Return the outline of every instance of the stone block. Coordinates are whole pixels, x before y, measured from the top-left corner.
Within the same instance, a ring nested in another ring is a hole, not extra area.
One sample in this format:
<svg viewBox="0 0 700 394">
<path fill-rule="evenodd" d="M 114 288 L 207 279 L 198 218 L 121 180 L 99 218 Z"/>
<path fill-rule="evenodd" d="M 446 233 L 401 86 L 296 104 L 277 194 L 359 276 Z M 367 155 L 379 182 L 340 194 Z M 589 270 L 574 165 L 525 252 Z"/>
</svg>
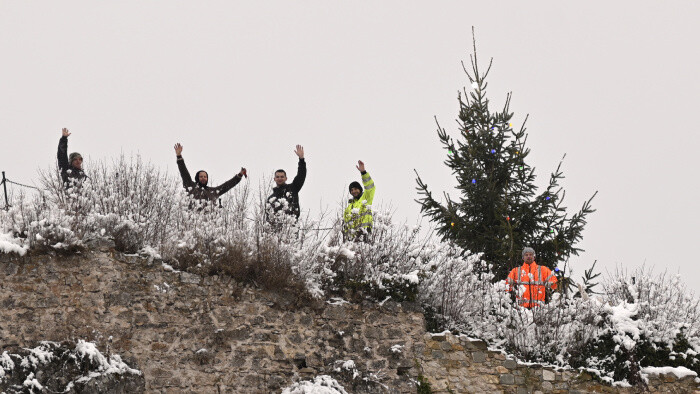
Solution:
<svg viewBox="0 0 700 394">
<path fill-rule="evenodd" d="M 382 330 L 376 327 L 374 327 L 370 326 L 365 329 L 365 336 L 370 339 L 376 339 L 383 338 L 384 336 Z"/>
<path fill-rule="evenodd" d="M 248 326 L 243 326 L 235 329 L 231 331 L 229 336 L 231 339 L 238 340 L 245 340 L 249 339 L 252 335 L 252 331 L 250 327 Z"/>
<path fill-rule="evenodd" d="M 229 363 L 230 366 L 236 368 L 240 368 L 246 365 L 246 358 L 243 356 L 239 354 L 239 355 L 234 356 Z"/>
<path fill-rule="evenodd" d="M 545 381 L 554 381 L 556 376 L 555 377 L 555 373 L 552 371 L 548 370 L 544 369 L 546 370 L 542 370 L 542 379 Z"/>
<path fill-rule="evenodd" d="M 506 359 L 503 363 L 502 365 L 506 368 L 512 370 L 517 368 L 517 361 L 513 359 Z"/>
<path fill-rule="evenodd" d="M 323 319 L 334 320 L 343 320 L 347 315 L 347 309 L 343 306 L 327 306 L 322 315 Z"/>
<path fill-rule="evenodd" d="M 390 328 L 388 329 L 387 330 L 387 335 L 389 339 L 405 338 L 405 334 L 406 334 L 404 330 L 397 328 Z"/>
<path fill-rule="evenodd" d="M 582 381 L 587 381 L 592 380 L 592 376 L 589 373 L 585 372 L 581 372 L 576 379 Z"/>
<path fill-rule="evenodd" d="M 11 276 L 17 274 L 18 270 L 18 266 L 16 264 L 10 263 L 8 264 L 7 264 L 5 268 L 5 272 L 7 276 Z"/>
<path fill-rule="evenodd" d="M 659 376 L 660 380 L 667 383 L 674 382 L 678 379 L 677 378 L 673 373 L 669 373 L 667 374 L 660 374 Z"/>
<path fill-rule="evenodd" d="M 473 361 L 476 363 L 484 363 L 486 360 L 486 354 L 483 352 L 473 352 L 472 355 Z"/>
<path fill-rule="evenodd" d="M 431 335 L 431 339 L 434 341 L 442 342 L 446 341 L 446 335 L 445 333 L 441 333 L 439 334 L 435 334 Z"/>
<path fill-rule="evenodd" d="M 515 384 L 515 380 L 513 375 L 511 374 L 502 374 L 501 376 L 500 374 L 499 383 L 502 384 L 507 385 L 511 385 Z"/>
<path fill-rule="evenodd" d="M 299 323 L 305 326 L 311 326 L 313 323 L 313 317 L 310 315 L 306 314 L 302 314 L 299 318 Z"/>
<path fill-rule="evenodd" d="M 467 359 L 467 355 L 463 352 L 451 352 L 447 354 L 447 358 L 451 360 L 462 361 L 466 361 Z"/>
<path fill-rule="evenodd" d="M 488 350 L 487 344 L 483 341 L 479 340 L 474 340 L 476 341 L 468 341 L 467 344 L 467 349 L 473 350 L 477 350 L 486 351 Z"/>
<path fill-rule="evenodd" d="M 185 272 L 180 272 L 180 281 L 184 283 L 197 284 L 199 284 L 202 278 L 198 275 L 192 274 Z"/>
</svg>

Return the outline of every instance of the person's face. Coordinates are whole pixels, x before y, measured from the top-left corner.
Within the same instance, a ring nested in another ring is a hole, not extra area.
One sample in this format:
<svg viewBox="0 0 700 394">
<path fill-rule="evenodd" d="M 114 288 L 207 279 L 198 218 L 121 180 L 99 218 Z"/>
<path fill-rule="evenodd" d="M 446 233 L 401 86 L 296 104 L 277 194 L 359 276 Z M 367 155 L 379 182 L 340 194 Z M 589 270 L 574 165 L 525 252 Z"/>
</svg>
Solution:
<svg viewBox="0 0 700 394">
<path fill-rule="evenodd" d="M 529 264 L 530 263 L 534 262 L 535 256 L 535 254 L 531 252 L 526 252 L 524 255 L 524 262 Z"/>
<path fill-rule="evenodd" d="M 286 173 L 282 172 L 276 172 L 275 175 L 274 180 L 277 186 L 281 186 L 282 185 L 286 182 L 287 178 Z"/>
<path fill-rule="evenodd" d="M 202 185 L 207 185 L 208 181 L 208 174 L 205 172 L 200 172 L 198 178 L 198 182 Z"/>
<path fill-rule="evenodd" d="M 71 164 L 74 168 L 78 169 L 82 169 L 83 158 L 82 157 L 78 157 L 74 159 Z"/>
<path fill-rule="evenodd" d="M 351 188 L 350 190 L 350 194 L 356 199 L 360 197 L 362 193 L 362 192 L 360 189 L 356 188 Z"/>
</svg>

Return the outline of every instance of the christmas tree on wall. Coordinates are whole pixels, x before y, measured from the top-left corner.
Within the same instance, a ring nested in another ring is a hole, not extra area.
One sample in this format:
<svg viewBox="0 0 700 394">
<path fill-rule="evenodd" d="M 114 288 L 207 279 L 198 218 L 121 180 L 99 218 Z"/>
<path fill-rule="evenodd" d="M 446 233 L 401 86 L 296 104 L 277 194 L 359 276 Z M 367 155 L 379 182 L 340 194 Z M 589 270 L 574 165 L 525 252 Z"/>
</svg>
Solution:
<svg viewBox="0 0 700 394">
<path fill-rule="evenodd" d="M 513 114 L 509 109 L 511 94 L 507 95 L 503 109 L 499 112 L 492 112 L 486 94 L 486 79 L 493 61 L 483 73 L 478 69 L 475 44 L 471 57 L 471 73 L 464 67 L 472 89 L 458 93 L 460 108 L 458 120 L 459 136 L 453 139 L 438 123 L 438 136 L 447 154 L 445 162 L 455 176 L 461 196 L 455 200 L 444 192 L 444 202 L 438 201 L 417 173 L 420 209 L 436 226 L 438 234 L 445 240 L 451 241 L 470 251 L 483 253 L 482 259 L 489 264 L 483 269 L 493 272 L 497 279 L 503 280 L 511 269 L 522 264 L 521 252 L 524 246 L 533 247 L 537 253 L 536 261 L 553 269 L 561 262 L 583 251 L 575 246 L 581 239 L 587 215 L 594 212 L 590 204 L 595 195 L 585 202 L 578 212 L 569 217 L 563 204 L 565 192 L 559 184 L 563 176 L 560 164 L 550 176 L 548 186 L 539 194 L 535 185 L 535 170 L 526 163 L 530 150 L 526 146 L 527 135 L 525 125 L 527 117 L 519 129 L 514 128 L 511 122 Z"/>
</svg>

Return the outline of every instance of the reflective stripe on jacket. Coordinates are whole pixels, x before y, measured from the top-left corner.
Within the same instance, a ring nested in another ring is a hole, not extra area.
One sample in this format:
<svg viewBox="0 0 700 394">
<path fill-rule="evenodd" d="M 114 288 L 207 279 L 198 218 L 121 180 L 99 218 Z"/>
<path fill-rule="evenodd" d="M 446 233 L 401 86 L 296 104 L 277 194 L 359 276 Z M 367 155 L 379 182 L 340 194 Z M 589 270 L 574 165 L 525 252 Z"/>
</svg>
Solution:
<svg viewBox="0 0 700 394">
<path fill-rule="evenodd" d="M 509 291 L 515 291 L 517 300 L 519 305 L 527 308 L 531 308 L 538 305 L 544 305 L 545 301 L 545 296 L 547 288 L 552 289 L 557 289 L 557 279 L 554 273 L 548 267 L 539 265 L 534 262 L 530 264 L 525 263 L 520 267 L 513 268 L 506 279 Z"/>
<path fill-rule="evenodd" d="M 371 228 L 373 223 L 371 208 L 375 192 L 375 187 L 374 182 L 368 172 L 365 172 L 362 176 L 364 191 L 362 195 L 357 199 L 350 199 L 344 213 L 344 231 L 347 233 L 351 233 L 361 228 Z"/>
</svg>

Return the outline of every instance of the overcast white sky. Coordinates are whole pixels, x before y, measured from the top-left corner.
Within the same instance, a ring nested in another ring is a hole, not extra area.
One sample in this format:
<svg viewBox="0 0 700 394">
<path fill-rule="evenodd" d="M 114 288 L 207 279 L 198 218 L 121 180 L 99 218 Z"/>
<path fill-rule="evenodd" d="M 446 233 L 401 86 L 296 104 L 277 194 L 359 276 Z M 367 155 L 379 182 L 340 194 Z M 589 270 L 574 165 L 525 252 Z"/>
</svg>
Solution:
<svg viewBox="0 0 700 394">
<path fill-rule="evenodd" d="M 175 174 L 173 143 L 181 141 L 190 170 L 207 169 L 214 184 L 222 183 L 245 165 L 255 186 L 277 168 L 287 168 L 290 178 L 296 171 L 295 143 L 305 145 L 309 172 L 301 197 L 302 209 L 335 208 L 351 180 L 357 180 L 356 160 L 364 160 L 377 185 L 377 200 L 396 207 L 396 218 L 413 224 L 420 218 L 413 169 L 417 169 L 435 193 L 454 187 L 435 130 L 434 116 L 456 135 L 457 91 L 467 84 L 460 62 L 467 61 L 471 46 L 471 26 L 475 26 L 480 59 L 494 58 L 488 92 L 494 105 L 501 108 L 506 92 L 512 91 L 516 127 L 529 112 L 530 164 L 537 168 L 542 185 L 563 154 L 568 206 L 573 213 L 594 191 L 599 190 L 581 246 L 587 251 L 570 262 L 578 277 L 596 259 L 601 269 L 636 268 L 643 264 L 682 275 L 688 286 L 700 294 L 700 271 L 695 254 L 700 213 L 696 207 L 700 140 L 695 117 L 700 100 L 699 2 L 595 1 L 582 2 L 462 1 L 235 1 L 47 1 L 15 2 L 0 0 L 0 168 L 13 180 L 30 184 L 37 179 L 36 169 L 53 164 L 61 127 L 70 128 L 69 150 L 83 153 L 89 173 L 90 161 L 134 152 Z"/>
</svg>

